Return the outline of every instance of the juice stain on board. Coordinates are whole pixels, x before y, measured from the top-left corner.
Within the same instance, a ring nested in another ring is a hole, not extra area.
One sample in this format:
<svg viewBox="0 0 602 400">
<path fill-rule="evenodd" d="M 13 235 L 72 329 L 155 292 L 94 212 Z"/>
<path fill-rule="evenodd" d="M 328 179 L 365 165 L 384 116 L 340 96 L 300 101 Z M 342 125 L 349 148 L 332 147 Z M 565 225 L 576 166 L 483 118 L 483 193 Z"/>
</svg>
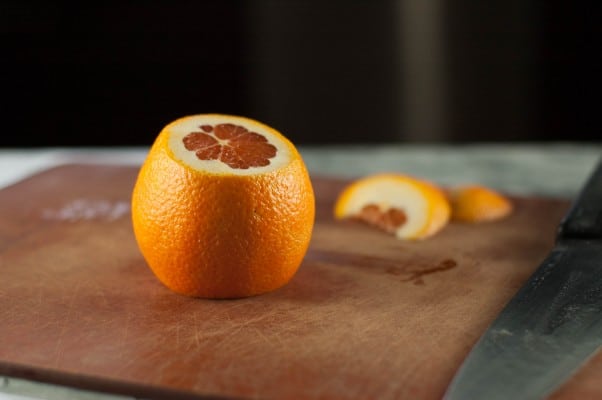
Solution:
<svg viewBox="0 0 602 400">
<path fill-rule="evenodd" d="M 388 268 L 386 272 L 392 275 L 406 275 L 406 277 L 402 278 L 400 282 L 412 282 L 416 285 L 424 285 L 425 283 L 423 279 L 424 276 L 427 275 L 452 269 L 458 266 L 457 262 L 452 259 L 445 259 L 437 265 L 433 267 L 422 268 L 414 270 L 406 270 L 396 267 Z"/>
</svg>

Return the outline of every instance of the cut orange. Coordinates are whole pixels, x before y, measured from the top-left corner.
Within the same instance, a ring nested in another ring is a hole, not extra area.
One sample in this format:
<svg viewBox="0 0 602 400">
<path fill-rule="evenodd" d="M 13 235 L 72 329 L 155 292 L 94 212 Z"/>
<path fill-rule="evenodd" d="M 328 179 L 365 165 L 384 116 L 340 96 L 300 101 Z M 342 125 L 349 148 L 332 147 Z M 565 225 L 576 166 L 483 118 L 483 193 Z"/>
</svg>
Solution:
<svg viewBox="0 0 602 400">
<path fill-rule="evenodd" d="M 468 222 L 481 222 L 497 220 L 508 216 L 512 211 L 513 207 L 511 201 L 507 198 L 494 190 L 478 185 L 471 185 L 452 189 L 448 191 L 448 195 L 452 208 L 452 219 L 457 221 Z"/>
<path fill-rule="evenodd" d="M 356 181 L 346 187 L 339 196 L 336 202 L 334 211 L 336 219 L 353 218 L 358 219 L 396 236 L 401 239 L 421 239 L 429 237 L 440 231 L 448 222 L 450 215 L 450 209 L 448 201 L 442 191 L 429 182 L 404 175 L 392 174 L 379 174 L 366 177 Z"/>
<path fill-rule="evenodd" d="M 181 118 L 165 126 L 156 139 L 139 173 L 132 195 L 132 214 L 134 233 L 140 249 L 150 268 L 161 282 L 177 293 L 206 298 L 237 298 L 268 292 L 284 285 L 294 276 L 307 250 L 313 228 L 315 209 L 314 193 L 305 164 L 294 145 L 276 130 L 257 121 L 237 116 L 212 114 L 202 114 Z"/>
</svg>

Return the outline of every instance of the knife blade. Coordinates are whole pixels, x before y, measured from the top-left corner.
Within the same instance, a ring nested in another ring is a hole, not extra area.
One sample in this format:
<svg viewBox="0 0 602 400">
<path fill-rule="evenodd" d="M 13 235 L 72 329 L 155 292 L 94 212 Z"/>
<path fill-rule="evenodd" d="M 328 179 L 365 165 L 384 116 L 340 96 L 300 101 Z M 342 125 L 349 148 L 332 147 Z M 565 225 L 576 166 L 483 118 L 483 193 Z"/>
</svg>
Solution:
<svg viewBox="0 0 602 400">
<path fill-rule="evenodd" d="M 568 212 L 559 225 L 554 248 L 524 285 L 510 301 L 474 346 L 454 377 L 444 397 L 448 400 L 483 399 L 508 399 L 521 400 L 545 398 L 577 371 L 602 346 L 602 157 Z"/>
</svg>

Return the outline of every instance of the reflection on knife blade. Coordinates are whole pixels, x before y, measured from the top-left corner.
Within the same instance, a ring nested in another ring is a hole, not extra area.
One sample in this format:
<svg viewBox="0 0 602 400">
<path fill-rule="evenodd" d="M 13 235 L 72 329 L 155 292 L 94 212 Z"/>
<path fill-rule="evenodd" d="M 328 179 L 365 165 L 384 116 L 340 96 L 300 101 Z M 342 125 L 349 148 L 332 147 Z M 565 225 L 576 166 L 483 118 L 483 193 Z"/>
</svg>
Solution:
<svg viewBox="0 0 602 400">
<path fill-rule="evenodd" d="M 508 304 L 474 347 L 452 382 L 445 396 L 448 400 L 465 399 L 540 399 L 548 395 L 565 381 L 586 361 L 595 353 L 602 343 L 602 159 L 560 226 L 555 248 L 522 288 Z"/>
</svg>

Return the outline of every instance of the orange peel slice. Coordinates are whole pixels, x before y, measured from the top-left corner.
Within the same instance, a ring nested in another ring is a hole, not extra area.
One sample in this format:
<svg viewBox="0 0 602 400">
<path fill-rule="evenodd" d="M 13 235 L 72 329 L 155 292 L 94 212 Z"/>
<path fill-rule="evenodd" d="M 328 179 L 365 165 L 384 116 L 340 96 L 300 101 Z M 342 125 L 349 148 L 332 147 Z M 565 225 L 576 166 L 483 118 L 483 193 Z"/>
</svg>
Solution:
<svg viewBox="0 0 602 400">
<path fill-rule="evenodd" d="M 470 185 L 449 189 L 448 196 L 452 209 L 452 220 L 463 222 L 467 222 L 474 223 L 499 220 L 506 217 L 512 212 L 513 208 L 512 202 L 508 198 L 489 188 L 479 185 Z"/>
<path fill-rule="evenodd" d="M 443 192 L 430 182 L 405 175 L 395 174 L 376 174 L 355 181 L 343 189 L 336 201 L 334 209 L 335 219 L 351 218 L 360 220 L 396 236 L 398 239 L 407 240 L 423 239 L 438 233 L 448 222 L 451 214 L 449 202 Z"/>
</svg>

